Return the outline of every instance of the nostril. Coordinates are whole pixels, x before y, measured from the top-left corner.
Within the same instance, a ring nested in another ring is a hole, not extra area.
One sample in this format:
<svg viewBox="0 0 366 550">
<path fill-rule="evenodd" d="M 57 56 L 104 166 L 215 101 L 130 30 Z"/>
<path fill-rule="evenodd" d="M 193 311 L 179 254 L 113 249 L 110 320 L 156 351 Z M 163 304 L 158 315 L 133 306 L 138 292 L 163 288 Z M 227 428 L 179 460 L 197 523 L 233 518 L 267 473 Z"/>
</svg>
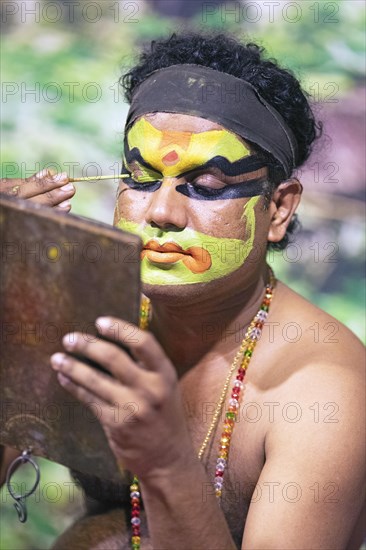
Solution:
<svg viewBox="0 0 366 550">
<path fill-rule="evenodd" d="M 153 221 L 151 221 L 150 224 L 150 226 L 154 228 L 159 229 L 166 231 L 173 231 L 177 232 L 178 231 L 182 231 L 183 228 L 179 227 L 176 225 L 172 223 L 163 223 L 159 224 Z"/>
</svg>

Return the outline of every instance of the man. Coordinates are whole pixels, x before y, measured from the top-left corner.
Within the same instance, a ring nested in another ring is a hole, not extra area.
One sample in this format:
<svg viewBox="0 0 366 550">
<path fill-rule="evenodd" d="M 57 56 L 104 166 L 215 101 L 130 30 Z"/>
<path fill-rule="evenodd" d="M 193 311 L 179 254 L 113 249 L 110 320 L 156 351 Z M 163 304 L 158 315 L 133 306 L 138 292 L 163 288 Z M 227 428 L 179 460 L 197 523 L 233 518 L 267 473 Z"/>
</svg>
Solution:
<svg viewBox="0 0 366 550">
<path fill-rule="evenodd" d="M 101 422 L 119 464 L 137 476 L 131 492 L 133 548 L 212 549 L 337 549 L 359 549 L 363 483 L 362 398 L 362 346 L 356 338 L 337 321 L 335 342 L 314 341 L 313 323 L 323 327 L 336 321 L 273 278 L 265 261 L 267 245 L 285 245 L 302 189 L 291 173 L 308 158 L 317 127 L 306 99 L 296 79 L 274 63 L 262 59 L 260 49 L 254 45 L 244 46 L 225 36 L 174 36 L 154 43 L 122 81 L 131 106 L 127 121 L 123 171 L 131 175 L 120 183 L 115 213 L 115 225 L 142 236 L 142 275 L 144 294 L 150 299 L 152 314 L 147 332 L 118 319 L 97 319 L 98 330 L 105 339 L 88 342 L 79 334 L 64 337 L 64 350 L 51 358 L 61 384 L 81 401 L 98 403 L 102 410 Z M 129 548 L 129 499 L 116 498 L 111 487 L 96 486 L 94 497 L 105 502 L 108 510 L 82 519 L 58 540 L 54 548 Z M 301 327 L 301 338 L 291 344 L 283 337 L 282 328 L 294 321 Z M 115 413 L 127 403 L 135 404 L 133 422 L 117 422 Z M 112 378 L 87 366 L 82 360 L 73 359 L 69 352 L 97 362 L 112 374 Z"/>
</svg>

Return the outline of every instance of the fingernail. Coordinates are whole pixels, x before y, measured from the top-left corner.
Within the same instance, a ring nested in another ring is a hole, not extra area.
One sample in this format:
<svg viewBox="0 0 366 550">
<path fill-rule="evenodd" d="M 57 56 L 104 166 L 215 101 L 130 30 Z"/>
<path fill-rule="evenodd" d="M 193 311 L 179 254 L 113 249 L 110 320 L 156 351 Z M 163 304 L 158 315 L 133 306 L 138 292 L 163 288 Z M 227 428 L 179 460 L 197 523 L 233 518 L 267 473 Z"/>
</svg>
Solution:
<svg viewBox="0 0 366 550">
<path fill-rule="evenodd" d="M 62 386 L 66 386 L 70 381 L 70 379 L 61 373 L 57 373 L 57 377 L 59 382 Z"/>
<path fill-rule="evenodd" d="M 61 367 L 64 360 L 65 355 L 61 353 L 56 353 L 51 356 L 51 365 L 54 370 L 58 370 Z"/>
<path fill-rule="evenodd" d="M 68 174 L 65 172 L 61 172 L 63 173 L 58 173 L 53 176 L 53 180 L 56 182 L 58 182 L 64 179 L 68 179 Z"/>
<path fill-rule="evenodd" d="M 42 169 L 41 171 L 36 174 L 36 178 L 41 179 L 47 176 L 49 176 L 49 171 L 46 169 Z"/>
<path fill-rule="evenodd" d="M 68 333 L 70 334 L 66 334 L 62 339 L 63 346 L 67 349 L 72 349 L 76 345 L 78 337 L 77 336 L 75 333 Z"/>
<path fill-rule="evenodd" d="M 102 328 L 106 328 L 104 329 L 110 328 L 111 324 L 111 322 L 110 318 L 106 317 L 99 317 L 96 321 L 96 325 L 101 327 Z"/>
<path fill-rule="evenodd" d="M 62 191 L 66 192 L 73 191 L 75 189 L 73 184 L 71 183 L 69 183 L 65 185 L 60 188 Z"/>
<path fill-rule="evenodd" d="M 66 200 L 57 205 L 61 208 L 66 208 L 71 206 L 71 204 L 70 200 Z"/>
</svg>

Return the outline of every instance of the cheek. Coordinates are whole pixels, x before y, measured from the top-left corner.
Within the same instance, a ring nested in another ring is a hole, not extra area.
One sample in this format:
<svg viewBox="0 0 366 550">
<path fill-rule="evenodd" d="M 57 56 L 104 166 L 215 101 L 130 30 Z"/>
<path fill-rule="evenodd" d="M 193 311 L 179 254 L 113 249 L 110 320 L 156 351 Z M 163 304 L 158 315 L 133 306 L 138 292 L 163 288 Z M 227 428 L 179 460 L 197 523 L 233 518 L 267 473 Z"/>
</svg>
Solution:
<svg viewBox="0 0 366 550">
<path fill-rule="evenodd" d="M 244 215 L 244 208 L 248 201 L 245 199 L 234 199 L 236 200 L 214 201 L 191 201 L 190 217 L 194 228 L 201 232 L 217 238 L 234 238 L 243 240 L 247 240 L 247 224 Z M 256 211 L 261 210 L 257 204 Z M 254 217 L 257 218 L 257 212 Z"/>
<path fill-rule="evenodd" d="M 133 190 L 127 187 L 121 190 L 121 192 L 117 200 L 118 209 L 116 208 L 117 213 L 116 216 L 117 220 L 122 217 L 130 221 L 135 221 L 140 223 L 145 214 L 149 204 L 151 196 L 151 194 Z"/>
<path fill-rule="evenodd" d="M 179 196 L 181 207 L 187 209 L 187 227 L 216 238 L 239 239 L 245 241 L 254 239 L 256 242 L 267 239 L 268 228 L 269 224 L 268 213 L 263 210 L 263 197 L 254 197 L 249 200 L 243 199 L 212 201 L 203 201 L 193 200 L 186 197 Z M 140 223 L 144 221 L 148 209 L 154 193 L 135 191 L 126 186 L 121 192 L 118 198 L 118 208 L 115 214 L 115 223 L 121 217 L 133 222 Z"/>
</svg>

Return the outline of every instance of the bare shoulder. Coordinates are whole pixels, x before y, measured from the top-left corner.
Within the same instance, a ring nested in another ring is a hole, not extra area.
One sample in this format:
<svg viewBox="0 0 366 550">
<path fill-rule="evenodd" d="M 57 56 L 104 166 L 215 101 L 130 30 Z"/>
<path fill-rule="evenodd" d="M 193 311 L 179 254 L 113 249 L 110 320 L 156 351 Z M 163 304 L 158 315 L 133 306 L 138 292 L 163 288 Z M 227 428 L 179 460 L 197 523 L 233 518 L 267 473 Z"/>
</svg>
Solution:
<svg viewBox="0 0 366 550">
<path fill-rule="evenodd" d="M 296 416 L 296 405 L 301 422 L 285 422 L 286 428 L 300 428 L 301 432 L 307 424 L 312 427 L 317 419 L 329 419 L 323 427 L 335 422 L 341 414 L 345 429 L 352 423 L 355 436 L 358 431 L 356 425 L 362 421 L 364 405 L 365 381 L 365 349 L 361 341 L 343 324 L 305 299 L 282 283 L 278 283 L 268 319 L 258 346 L 259 366 L 250 370 L 251 380 L 261 396 L 271 402 L 279 402 L 282 407 L 289 403 L 294 403 L 291 413 Z M 268 424 L 268 428 L 271 433 L 277 433 L 276 424 Z"/>
<path fill-rule="evenodd" d="M 273 324 L 273 335 L 278 334 L 279 338 L 277 350 L 284 353 L 289 360 L 295 360 L 304 365 L 317 365 L 322 364 L 324 368 L 334 369 L 340 367 L 359 375 L 363 373 L 365 360 L 365 349 L 361 341 L 341 322 L 304 298 L 284 284 L 279 282 L 276 291 L 276 298 L 273 303 L 270 320 Z"/>
<path fill-rule="evenodd" d="M 273 322 L 273 341 L 264 352 L 270 366 L 263 371 L 261 382 L 266 391 L 266 398 L 280 403 L 282 414 L 278 423 L 269 424 L 266 441 L 268 451 L 271 443 L 279 443 L 282 448 L 299 438 L 298 443 L 301 447 L 305 441 L 308 446 L 304 452 L 313 447 L 311 442 L 326 442 L 333 447 L 334 456 L 341 451 L 338 442 L 342 439 L 361 453 L 365 420 L 364 407 L 365 383 L 365 349 L 361 341 L 343 324 L 305 299 L 285 285 L 279 283 L 269 319 L 270 328 Z M 291 435 L 291 441 L 286 439 Z"/>
<path fill-rule="evenodd" d="M 252 384 L 256 389 L 256 395 L 271 412 L 271 417 L 266 422 L 263 440 L 265 461 L 257 484 L 262 490 L 262 499 L 251 503 L 246 522 L 242 548 L 292 549 L 297 548 L 342 549 L 359 547 L 362 541 L 357 534 L 357 524 L 363 501 L 365 451 L 364 446 L 365 417 L 364 412 L 364 346 L 344 325 L 279 282 L 268 320 L 267 333 L 263 333 L 257 349 L 261 358 L 256 374 L 252 374 Z M 273 491 L 264 497 L 266 487 L 272 487 Z M 261 528 L 265 516 L 267 535 Z M 272 327 L 272 336 L 268 331 Z"/>
</svg>

